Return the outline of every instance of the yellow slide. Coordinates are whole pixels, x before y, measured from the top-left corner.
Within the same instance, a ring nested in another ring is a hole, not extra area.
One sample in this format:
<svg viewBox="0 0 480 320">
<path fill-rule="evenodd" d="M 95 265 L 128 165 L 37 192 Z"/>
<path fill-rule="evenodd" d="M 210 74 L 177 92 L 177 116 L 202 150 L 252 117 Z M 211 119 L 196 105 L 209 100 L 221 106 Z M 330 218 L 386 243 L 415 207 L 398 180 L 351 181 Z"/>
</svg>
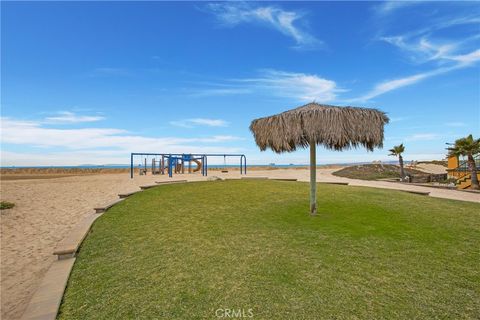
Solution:
<svg viewBox="0 0 480 320">
<path fill-rule="evenodd" d="M 191 160 L 197 164 L 197 167 L 193 170 L 191 171 L 193 172 L 197 172 L 201 170 L 202 162 L 198 160 L 195 159 Z"/>
</svg>

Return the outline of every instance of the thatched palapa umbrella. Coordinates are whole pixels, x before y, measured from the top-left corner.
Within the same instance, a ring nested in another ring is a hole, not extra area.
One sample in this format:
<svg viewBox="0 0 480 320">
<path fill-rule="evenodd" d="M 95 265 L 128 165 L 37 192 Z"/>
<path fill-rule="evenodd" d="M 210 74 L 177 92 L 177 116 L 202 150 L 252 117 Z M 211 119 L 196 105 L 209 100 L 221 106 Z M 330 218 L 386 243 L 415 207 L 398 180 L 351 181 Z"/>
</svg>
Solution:
<svg viewBox="0 0 480 320">
<path fill-rule="evenodd" d="M 310 214 L 316 215 L 316 145 L 322 145 L 329 149 L 340 151 L 361 146 L 372 152 L 375 147 L 383 147 L 384 126 L 389 120 L 385 113 L 375 109 L 351 107 L 342 107 L 318 104 L 314 102 L 273 116 L 256 119 L 251 122 L 250 129 L 253 133 L 256 143 L 262 151 L 270 147 L 275 153 L 292 152 L 299 148 L 310 146 Z"/>
</svg>

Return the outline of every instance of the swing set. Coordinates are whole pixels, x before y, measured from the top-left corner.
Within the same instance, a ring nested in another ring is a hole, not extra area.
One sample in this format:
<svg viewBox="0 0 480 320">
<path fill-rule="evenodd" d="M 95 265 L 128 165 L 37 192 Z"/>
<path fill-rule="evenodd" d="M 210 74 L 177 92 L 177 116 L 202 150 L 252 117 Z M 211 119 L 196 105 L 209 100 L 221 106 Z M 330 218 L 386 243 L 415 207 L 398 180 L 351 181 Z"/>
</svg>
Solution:
<svg viewBox="0 0 480 320">
<path fill-rule="evenodd" d="M 168 174 L 171 178 L 175 172 L 175 174 L 184 174 L 186 170 L 189 173 L 194 173 L 200 171 L 203 176 L 208 176 L 208 157 L 223 157 L 223 167 L 221 171 L 223 173 L 228 173 L 227 164 L 227 157 L 239 158 L 239 162 L 240 174 L 247 174 L 246 156 L 243 154 L 174 154 L 152 153 L 131 153 L 130 170 L 130 177 L 133 178 L 134 174 L 134 160 L 140 157 L 139 172 L 140 175 L 146 175 L 150 169 L 151 174 L 154 175 L 158 174 L 161 175 Z M 195 168 L 191 167 L 193 162 L 196 166 Z M 148 167 L 150 163 L 150 168 Z"/>
</svg>

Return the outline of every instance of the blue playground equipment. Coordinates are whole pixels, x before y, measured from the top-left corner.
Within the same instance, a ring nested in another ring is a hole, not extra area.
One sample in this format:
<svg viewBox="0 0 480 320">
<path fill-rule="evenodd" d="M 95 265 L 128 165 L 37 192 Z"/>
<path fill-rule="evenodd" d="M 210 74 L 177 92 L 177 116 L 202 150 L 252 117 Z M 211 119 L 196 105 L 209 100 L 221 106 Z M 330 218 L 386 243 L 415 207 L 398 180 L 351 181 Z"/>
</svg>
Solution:
<svg viewBox="0 0 480 320">
<path fill-rule="evenodd" d="M 147 158 L 152 157 L 151 166 L 151 173 L 164 175 L 164 174 L 168 173 L 169 177 L 173 177 L 173 173 L 185 173 L 186 166 L 188 163 L 187 171 L 190 173 L 200 171 L 204 177 L 208 175 L 208 157 L 223 157 L 224 161 L 224 167 L 222 172 L 228 172 L 226 169 L 226 161 L 227 157 L 239 157 L 239 162 L 240 174 L 247 174 L 246 156 L 243 154 L 175 154 L 153 153 L 131 153 L 130 172 L 131 179 L 134 175 L 134 157 L 141 157 L 143 160 L 143 168 L 140 164 L 140 174 L 147 174 L 148 171 L 147 166 Z M 197 168 L 192 168 L 192 162 L 196 164 Z"/>
</svg>

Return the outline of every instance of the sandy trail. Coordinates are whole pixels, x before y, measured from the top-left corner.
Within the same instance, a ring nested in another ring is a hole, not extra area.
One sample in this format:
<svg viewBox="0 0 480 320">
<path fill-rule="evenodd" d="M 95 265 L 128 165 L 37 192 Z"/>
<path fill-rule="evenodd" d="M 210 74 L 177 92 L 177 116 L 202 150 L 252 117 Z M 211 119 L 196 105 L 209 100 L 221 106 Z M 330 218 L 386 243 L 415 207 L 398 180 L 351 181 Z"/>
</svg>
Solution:
<svg viewBox="0 0 480 320">
<path fill-rule="evenodd" d="M 136 176 L 132 181 L 127 174 L 103 174 L 99 175 L 79 176 L 41 180 L 14 180 L 1 182 L 1 199 L 17 204 L 13 209 L 1 211 L 1 319 L 18 319 L 25 309 L 26 305 L 36 289 L 43 275 L 55 259 L 52 253 L 54 248 L 81 219 L 92 212 L 94 207 L 117 199 L 117 193 L 138 190 L 138 186 L 169 179 L 165 176 Z M 319 169 L 317 173 L 318 181 L 347 182 L 353 185 L 395 189 L 430 191 L 432 196 L 444 198 L 480 202 L 480 194 L 430 188 L 386 182 L 355 180 L 333 176 L 332 172 L 337 169 Z M 267 176 L 271 178 L 295 178 L 301 181 L 309 181 L 309 171 L 304 169 L 298 170 L 276 170 L 250 171 L 248 176 Z M 199 174 L 175 175 L 174 179 L 207 180 Z M 238 170 L 225 174 L 219 172 L 209 171 L 210 176 L 214 175 L 231 178 L 240 177 Z"/>
<path fill-rule="evenodd" d="M 422 171 L 429 172 L 427 173 L 439 174 L 446 173 L 446 169 L 444 166 L 436 164 L 426 163 L 422 163 L 417 165 L 413 168 Z"/>
</svg>

